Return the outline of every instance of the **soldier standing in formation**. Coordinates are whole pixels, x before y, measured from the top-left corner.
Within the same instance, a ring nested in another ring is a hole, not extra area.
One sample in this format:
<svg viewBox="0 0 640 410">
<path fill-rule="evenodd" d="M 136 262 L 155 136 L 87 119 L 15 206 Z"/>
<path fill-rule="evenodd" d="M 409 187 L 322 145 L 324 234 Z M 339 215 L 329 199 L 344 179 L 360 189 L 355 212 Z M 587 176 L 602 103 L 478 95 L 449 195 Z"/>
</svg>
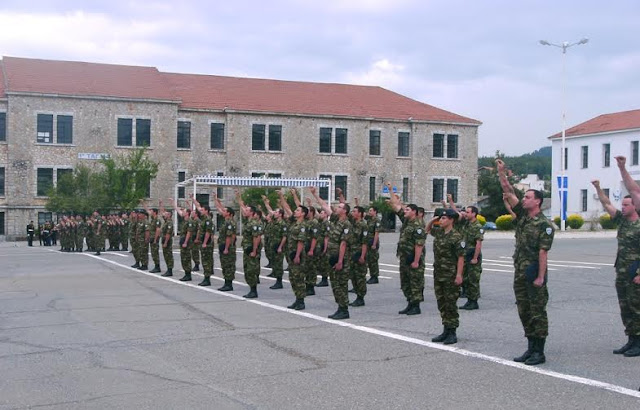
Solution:
<svg viewBox="0 0 640 410">
<path fill-rule="evenodd" d="M 160 212 L 164 218 L 164 222 L 162 226 L 162 241 L 161 239 L 164 260 L 168 268 L 162 276 L 167 277 L 173 276 L 172 270 L 174 266 L 173 249 L 173 241 L 174 229 L 171 211 L 164 210 L 161 200 L 160 203 Z"/>
<path fill-rule="evenodd" d="M 243 297 L 248 298 L 258 298 L 257 285 L 259 280 L 262 240 L 263 226 L 260 220 L 260 215 L 258 210 L 253 206 L 246 206 L 243 201 L 238 190 L 236 190 L 236 199 L 240 207 L 243 218 L 242 244 L 243 250 L 243 263 L 245 279 L 251 290 Z"/>
<path fill-rule="evenodd" d="M 363 220 L 364 214 L 364 208 L 356 205 L 351 212 L 353 232 L 351 236 L 351 242 L 350 247 L 352 251 L 350 267 L 350 278 L 352 282 L 354 291 L 357 297 L 349 306 L 358 307 L 365 305 L 364 298 L 367 292 L 366 280 L 367 268 L 366 264 L 369 238 L 368 235 L 368 228 L 367 223 Z"/>
<path fill-rule="evenodd" d="M 219 254 L 222 272 L 224 280 L 224 286 L 218 289 L 220 291 L 233 291 L 233 280 L 235 279 L 236 261 L 236 237 L 237 227 L 234 219 L 235 213 L 233 209 L 228 207 L 224 207 L 214 190 L 212 194 L 218 211 L 224 218 L 224 223 L 220 225 L 219 229 L 218 244 Z"/>
<path fill-rule="evenodd" d="M 504 162 L 498 158 L 496 163 L 501 184 L 506 199 L 517 216 L 515 236 L 516 241 L 515 250 L 513 257 L 515 270 L 514 281 L 514 291 L 516 298 L 519 316 L 528 340 L 528 349 L 520 356 L 513 359 L 517 362 L 523 362 L 528 365 L 537 365 L 546 362 L 544 352 L 545 342 L 548 335 L 547 305 L 549 296 L 547 286 L 547 264 L 548 252 L 551 248 L 554 236 L 554 229 L 551 223 L 542 213 L 540 208 L 543 197 L 540 191 L 530 189 L 526 191 L 522 201 L 518 200 L 513 187 L 509 182 L 506 175 Z"/>
<path fill-rule="evenodd" d="M 367 265 L 370 277 L 367 281 L 367 284 L 375 284 L 379 283 L 379 238 L 380 222 L 378 219 L 378 212 L 375 207 L 371 206 L 368 210 L 367 218 L 366 218 L 369 237 L 367 255 Z"/>
</svg>

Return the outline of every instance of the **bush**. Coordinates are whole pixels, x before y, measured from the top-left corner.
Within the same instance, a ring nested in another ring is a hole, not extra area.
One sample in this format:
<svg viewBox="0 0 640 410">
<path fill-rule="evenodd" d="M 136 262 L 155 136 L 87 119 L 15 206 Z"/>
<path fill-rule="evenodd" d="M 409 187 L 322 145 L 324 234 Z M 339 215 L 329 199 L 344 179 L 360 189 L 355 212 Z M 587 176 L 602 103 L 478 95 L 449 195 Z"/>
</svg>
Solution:
<svg viewBox="0 0 640 410">
<path fill-rule="evenodd" d="M 572 214 L 567 217 L 567 219 L 566 224 L 572 229 L 579 229 L 583 226 L 584 222 L 584 220 L 582 216 L 576 214 Z"/>
<path fill-rule="evenodd" d="M 495 222 L 498 230 L 509 230 L 513 229 L 513 225 L 512 216 L 508 214 L 506 215 L 502 215 L 497 218 Z"/>
<path fill-rule="evenodd" d="M 553 218 L 553 223 L 558 227 L 562 226 L 561 225 L 561 220 L 560 216 L 557 216 Z"/>
<path fill-rule="evenodd" d="M 477 217 L 476 216 L 478 222 L 483 226 L 486 224 L 486 218 L 483 216 L 478 214 Z"/>
<path fill-rule="evenodd" d="M 617 229 L 617 224 L 612 221 L 610 214 L 607 213 L 602 215 L 599 218 L 599 222 L 602 228 L 605 229 Z"/>
</svg>

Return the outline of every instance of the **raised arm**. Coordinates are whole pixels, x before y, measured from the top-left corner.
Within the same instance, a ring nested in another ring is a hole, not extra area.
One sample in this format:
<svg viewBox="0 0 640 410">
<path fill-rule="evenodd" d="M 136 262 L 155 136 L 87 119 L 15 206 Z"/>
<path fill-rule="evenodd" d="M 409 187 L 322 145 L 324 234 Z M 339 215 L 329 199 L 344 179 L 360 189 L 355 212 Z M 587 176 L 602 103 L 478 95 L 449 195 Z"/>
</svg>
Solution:
<svg viewBox="0 0 640 410">
<path fill-rule="evenodd" d="M 278 193 L 280 207 L 284 210 L 285 214 L 285 215 L 288 219 L 293 213 L 288 203 L 285 198 L 283 193 L 282 190 L 277 190 L 277 195 Z"/>
<path fill-rule="evenodd" d="M 169 199 L 172 203 L 175 210 L 177 214 L 184 218 L 186 217 L 185 212 L 186 214 L 185 210 L 179 207 L 176 200 L 172 198 L 169 198 Z"/>
<path fill-rule="evenodd" d="M 506 170 L 505 163 L 500 159 L 496 159 L 496 164 L 498 172 L 500 182 L 503 192 L 506 196 L 505 199 L 509 204 L 512 208 L 518 204 L 518 199 L 515 193 L 513 186 L 510 184 L 506 175 Z"/>
<path fill-rule="evenodd" d="M 236 200 L 238 203 L 241 209 L 241 210 L 245 210 L 246 206 L 242 198 L 239 190 L 237 189 L 234 190 L 235 194 Z"/>
<path fill-rule="evenodd" d="M 402 209 L 402 204 L 398 195 L 396 195 L 393 191 L 391 183 L 387 182 L 386 184 L 388 188 L 388 190 L 390 194 L 390 201 L 389 203 L 394 211 L 395 212 L 397 212 Z"/>
<path fill-rule="evenodd" d="M 511 206 L 507 199 L 507 196 L 504 192 L 503 195 L 503 203 L 507 211 L 511 216 L 513 221 L 515 221 L 517 219 L 517 215 L 513 211 Z"/>
<path fill-rule="evenodd" d="M 294 201 L 294 202 L 296 205 L 296 207 L 300 207 L 302 204 L 298 196 L 297 191 L 295 188 L 291 188 L 290 191 L 291 195 L 292 194 Z"/>
<path fill-rule="evenodd" d="M 273 213 L 273 210 L 266 195 L 262 195 L 261 197 L 265 207 L 269 213 Z"/>
<path fill-rule="evenodd" d="M 609 214 L 613 218 L 616 214 L 617 210 L 611 203 L 610 199 L 606 195 L 602 189 L 601 189 L 599 180 L 593 180 L 591 182 L 595 188 L 599 199 L 605 209 Z"/>
<path fill-rule="evenodd" d="M 308 188 L 311 194 L 312 194 L 315 199 L 320 205 L 327 215 L 330 216 L 332 215 L 333 211 L 329 205 L 321 198 L 320 197 L 318 192 L 317 191 L 316 187 L 312 186 Z"/>
<path fill-rule="evenodd" d="M 338 198 L 339 202 L 341 203 L 345 203 L 346 201 L 345 197 L 341 188 L 337 188 L 337 187 L 335 188 Z"/>
<path fill-rule="evenodd" d="M 223 213 L 224 209 L 225 209 L 222 203 L 218 197 L 217 196 L 216 190 L 212 191 L 212 193 L 214 200 L 215 206 L 219 213 Z"/>
<path fill-rule="evenodd" d="M 623 156 L 615 156 L 623 181 L 626 188 L 629 192 L 632 198 L 635 208 L 638 209 L 640 208 L 640 187 L 631 176 L 626 169 L 626 158 Z"/>
</svg>

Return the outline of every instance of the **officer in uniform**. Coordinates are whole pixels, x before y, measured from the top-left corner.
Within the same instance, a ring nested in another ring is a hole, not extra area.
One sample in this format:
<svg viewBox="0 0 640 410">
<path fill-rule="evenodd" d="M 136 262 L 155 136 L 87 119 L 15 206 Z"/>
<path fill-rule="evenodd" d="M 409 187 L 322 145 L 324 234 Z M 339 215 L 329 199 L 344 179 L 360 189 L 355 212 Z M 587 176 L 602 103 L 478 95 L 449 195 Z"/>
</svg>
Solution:
<svg viewBox="0 0 640 410">
<path fill-rule="evenodd" d="M 35 228 L 34 223 L 35 222 L 31 221 L 30 222 L 27 226 L 26 230 L 27 232 L 28 242 L 28 246 L 33 246 L 33 239 L 35 232 Z"/>
<path fill-rule="evenodd" d="M 154 268 L 149 272 L 153 273 L 157 273 L 161 272 L 160 265 L 160 258 L 159 254 L 160 242 L 162 239 L 162 229 L 163 223 L 158 214 L 158 209 L 146 209 L 150 216 L 149 225 L 149 246 L 153 262 L 154 262 Z"/>
<path fill-rule="evenodd" d="M 168 270 L 161 276 L 168 277 L 173 276 L 172 271 L 174 266 L 173 249 L 173 224 L 172 215 L 171 211 L 164 211 L 160 203 L 161 210 L 164 220 L 162 227 L 162 244 L 163 256 Z"/>
<path fill-rule="evenodd" d="M 370 277 L 366 284 L 375 284 L 379 283 L 379 240 L 380 222 L 378 218 L 378 210 L 372 206 L 368 208 L 368 214 L 366 219 L 367 223 L 367 229 L 369 234 L 369 238 L 367 256 L 367 264 Z"/>
<path fill-rule="evenodd" d="M 457 329 L 459 325 L 459 317 L 457 303 L 459 295 L 459 287 L 463 281 L 464 259 L 466 245 L 462 234 L 454 228 L 454 222 L 460 215 L 453 209 L 449 208 L 444 211 L 441 216 L 432 219 L 426 229 L 434 238 L 433 248 L 434 252 L 434 290 L 444 329 L 442 334 L 433 338 L 432 342 L 442 342 L 447 345 L 457 343 Z M 435 221 L 439 221 L 439 225 L 434 225 Z"/>
<path fill-rule="evenodd" d="M 468 310 L 477 310 L 479 307 L 477 302 L 480 296 L 480 279 L 482 271 L 482 256 L 481 251 L 484 231 L 477 219 L 478 211 L 477 207 L 473 206 L 467 206 L 465 215 L 467 222 L 464 231 L 464 239 L 466 246 L 464 274 L 463 277 L 463 284 L 466 290 L 467 302 L 459 309 Z"/>
<path fill-rule="evenodd" d="M 363 220 L 365 209 L 359 206 L 355 206 L 351 212 L 353 231 L 351 238 L 350 247 L 352 251 L 350 269 L 350 278 L 357 297 L 349 306 L 356 307 L 365 306 L 364 298 L 367 292 L 366 280 L 367 268 L 366 264 L 369 238 L 368 227 L 367 223 Z"/>
<path fill-rule="evenodd" d="M 136 238 L 137 243 L 136 246 L 138 254 L 137 255 L 137 260 L 139 265 L 138 270 L 148 270 L 149 249 L 150 235 L 150 228 L 147 217 L 147 213 L 144 209 L 137 212 L 138 220 Z"/>
<path fill-rule="evenodd" d="M 199 286 L 211 286 L 210 278 L 213 274 L 214 264 L 213 255 L 215 226 L 212 218 L 210 214 L 210 209 L 208 205 L 204 205 L 198 209 L 201 213 L 201 223 L 200 230 L 201 234 L 200 243 L 204 278 L 202 282 L 199 283 Z"/>
<path fill-rule="evenodd" d="M 331 228 L 328 216 L 322 208 L 315 211 L 319 216 L 319 230 L 321 233 L 319 237 L 322 245 L 318 261 L 318 271 L 321 276 L 321 280 L 314 286 L 318 287 L 329 287 L 328 278 L 331 271 L 331 267 L 329 263 L 328 250 L 329 233 Z"/>
<path fill-rule="evenodd" d="M 216 194 L 215 189 L 212 194 L 218 211 L 224 218 L 224 222 L 219 226 L 218 245 L 219 255 L 222 272 L 225 283 L 222 287 L 217 290 L 222 291 L 233 291 L 233 280 L 235 279 L 236 263 L 236 236 L 237 228 L 234 218 L 235 214 L 234 210 L 228 207 L 224 207 Z"/>
<path fill-rule="evenodd" d="M 191 212 L 186 209 L 179 208 L 176 201 L 172 199 L 174 208 L 182 218 L 182 222 L 179 228 L 179 237 L 180 255 L 182 267 L 185 273 L 179 281 L 192 281 L 191 273 L 192 271 L 191 249 L 197 229 L 195 221 L 191 217 Z"/>
<path fill-rule="evenodd" d="M 263 230 L 263 226 L 260 220 L 260 215 L 258 210 L 253 206 L 246 206 L 241 197 L 240 192 L 236 189 L 236 199 L 242 212 L 243 218 L 242 244 L 243 252 L 243 265 L 246 283 L 250 286 L 250 291 L 242 297 L 249 298 L 258 298 L 257 285 L 259 280 L 261 249 L 261 242 Z"/>
<path fill-rule="evenodd" d="M 293 292 L 296 298 L 293 304 L 289 305 L 288 308 L 297 310 L 301 310 L 305 309 L 306 284 L 306 277 L 304 269 L 304 261 L 307 256 L 305 250 L 305 243 L 308 237 L 306 219 L 309 209 L 303 206 L 298 206 L 295 210 L 293 216 L 293 223 L 289 226 L 287 239 L 288 251 L 291 261 L 289 278 Z"/>
<path fill-rule="evenodd" d="M 554 229 L 551 223 L 542 213 L 540 209 L 543 197 L 541 191 L 528 189 L 520 202 L 507 178 L 504 161 L 497 159 L 496 163 L 501 184 L 506 199 L 517 216 L 515 233 L 516 243 L 513 257 L 515 270 L 514 281 L 514 291 L 516 298 L 519 316 L 528 340 L 528 349 L 520 356 L 513 359 L 517 362 L 523 362 L 527 365 L 537 365 L 545 362 L 544 348 L 548 332 L 548 322 L 546 306 L 548 301 L 547 276 L 547 264 L 548 252 L 551 248 L 554 236 Z"/>
</svg>

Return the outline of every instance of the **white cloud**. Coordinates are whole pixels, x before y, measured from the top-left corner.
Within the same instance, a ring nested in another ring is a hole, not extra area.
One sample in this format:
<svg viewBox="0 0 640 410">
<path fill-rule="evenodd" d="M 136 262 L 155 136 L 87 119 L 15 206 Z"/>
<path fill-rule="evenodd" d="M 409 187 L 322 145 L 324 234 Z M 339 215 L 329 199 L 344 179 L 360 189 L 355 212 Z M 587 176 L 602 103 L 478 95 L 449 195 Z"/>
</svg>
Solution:
<svg viewBox="0 0 640 410">
<path fill-rule="evenodd" d="M 345 73 L 345 81 L 352 84 L 380 86 L 391 89 L 396 88 L 403 84 L 407 79 L 402 75 L 405 68 L 402 64 L 394 64 L 385 58 L 374 62 L 366 71 L 358 73 Z"/>
</svg>

